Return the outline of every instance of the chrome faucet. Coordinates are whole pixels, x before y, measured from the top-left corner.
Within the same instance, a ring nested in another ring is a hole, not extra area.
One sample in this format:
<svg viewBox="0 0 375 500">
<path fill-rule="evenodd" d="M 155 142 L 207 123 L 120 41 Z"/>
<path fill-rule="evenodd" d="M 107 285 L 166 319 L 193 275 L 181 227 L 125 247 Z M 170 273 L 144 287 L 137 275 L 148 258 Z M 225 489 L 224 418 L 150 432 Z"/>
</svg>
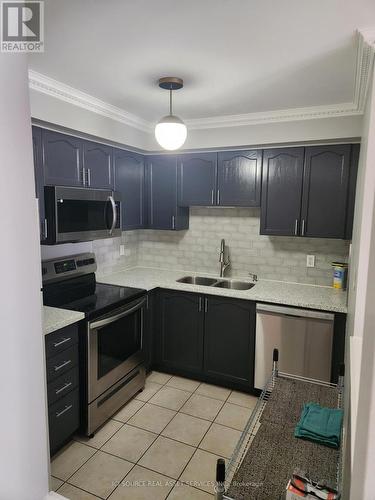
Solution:
<svg viewBox="0 0 375 500">
<path fill-rule="evenodd" d="M 251 277 L 254 282 L 258 281 L 258 276 L 256 274 L 249 272 L 249 276 Z"/>
<path fill-rule="evenodd" d="M 230 261 L 229 256 L 227 256 L 227 260 L 225 260 L 225 240 L 223 239 L 222 238 L 221 242 L 219 259 L 220 267 L 220 277 L 224 277 L 225 271 L 231 264 Z"/>
</svg>

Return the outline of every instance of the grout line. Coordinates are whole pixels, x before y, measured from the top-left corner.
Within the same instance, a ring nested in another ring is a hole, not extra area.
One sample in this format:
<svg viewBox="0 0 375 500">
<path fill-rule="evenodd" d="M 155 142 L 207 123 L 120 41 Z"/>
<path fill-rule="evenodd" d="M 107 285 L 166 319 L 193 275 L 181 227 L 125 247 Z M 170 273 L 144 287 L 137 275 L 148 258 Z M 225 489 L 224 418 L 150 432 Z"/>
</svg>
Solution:
<svg viewBox="0 0 375 500">
<path fill-rule="evenodd" d="M 64 483 L 64 484 L 59 487 L 58 490 L 59 490 L 66 484 L 69 486 L 74 486 L 72 487 L 76 488 L 81 491 L 89 494 L 101 500 L 107 500 L 105 499 L 109 497 L 102 497 L 92 493 L 92 492 L 86 490 L 81 487 L 75 485 L 71 483 L 65 482 Z M 58 491 L 57 492 L 58 494 Z"/>
</svg>

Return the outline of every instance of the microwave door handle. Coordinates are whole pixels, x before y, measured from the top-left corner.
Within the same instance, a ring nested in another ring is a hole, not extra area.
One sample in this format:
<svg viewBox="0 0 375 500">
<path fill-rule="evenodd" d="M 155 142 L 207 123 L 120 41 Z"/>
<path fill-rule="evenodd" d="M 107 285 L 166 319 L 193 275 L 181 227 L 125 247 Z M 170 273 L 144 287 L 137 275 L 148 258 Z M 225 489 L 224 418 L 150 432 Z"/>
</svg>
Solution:
<svg viewBox="0 0 375 500">
<path fill-rule="evenodd" d="M 122 312 L 101 320 L 96 321 L 90 324 L 89 326 L 90 330 L 93 330 L 110 324 L 122 318 L 131 314 L 140 309 L 145 305 L 147 299 L 143 299 L 138 303 L 134 306 Z"/>
<path fill-rule="evenodd" d="M 112 234 L 117 222 L 117 214 L 115 201 L 112 195 L 111 194 L 108 198 L 108 201 L 110 201 L 112 208 L 113 217 L 112 222 L 111 228 L 109 230 L 109 235 L 113 235 Z"/>
</svg>

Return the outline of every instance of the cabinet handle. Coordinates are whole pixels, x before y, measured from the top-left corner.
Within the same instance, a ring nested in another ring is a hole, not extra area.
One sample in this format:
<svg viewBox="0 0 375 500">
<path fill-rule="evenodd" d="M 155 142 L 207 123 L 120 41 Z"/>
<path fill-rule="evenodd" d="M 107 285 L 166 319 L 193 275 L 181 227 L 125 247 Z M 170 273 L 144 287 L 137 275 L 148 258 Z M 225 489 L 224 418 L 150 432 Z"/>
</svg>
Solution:
<svg viewBox="0 0 375 500">
<path fill-rule="evenodd" d="M 86 186 L 86 170 L 84 166 L 82 169 L 82 182 L 83 186 Z"/>
<path fill-rule="evenodd" d="M 88 186 L 91 186 L 91 169 L 89 169 L 91 168 L 87 169 L 88 177 Z"/>
<path fill-rule="evenodd" d="M 212 189 L 211 192 L 211 203 L 213 206 L 214 202 L 214 189 Z"/>
<path fill-rule="evenodd" d="M 58 418 L 68 411 L 72 409 L 73 405 L 68 405 L 70 406 L 66 406 L 61 412 L 56 412 L 56 418 Z"/>
<path fill-rule="evenodd" d="M 305 221 L 306 220 L 302 219 L 302 223 L 301 234 L 303 237 L 305 234 Z"/>
<path fill-rule="evenodd" d="M 45 217 L 43 224 L 43 228 L 44 238 L 47 239 L 48 235 L 48 223 L 46 218 Z"/>
<path fill-rule="evenodd" d="M 219 206 L 220 202 L 220 191 L 218 188 L 217 193 L 217 203 Z"/>
<path fill-rule="evenodd" d="M 65 390 L 72 385 L 72 382 L 71 382 L 64 384 L 61 388 L 56 390 L 55 393 L 57 395 Z"/>
<path fill-rule="evenodd" d="M 72 360 L 68 360 L 64 362 L 60 365 L 54 367 L 54 371 L 56 372 L 68 365 L 72 362 Z"/>
<path fill-rule="evenodd" d="M 201 312 L 202 310 L 202 297 L 199 297 L 199 299 L 198 312 Z"/>
<path fill-rule="evenodd" d="M 298 219 L 296 219 L 295 222 L 294 234 L 297 235 L 298 233 Z"/>
<path fill-rule="evenodd" d="M 175 217 L 173 214 L 172 219 L 172 228 L 174 231 L 175 227 Z"/>
<path fill-rule="evenodd" d="M 208 310 L 208 300 L 209 299 L 205 298 L 205 311 L 207 314 Z"/>
<path fill-rule="evenodd" d="M 58 347 L 71 340 L 70 336 L 69 338 L 65 338 L 61 341 L 53 344 L 54 349 L 55 348 Z"/>
</svg>

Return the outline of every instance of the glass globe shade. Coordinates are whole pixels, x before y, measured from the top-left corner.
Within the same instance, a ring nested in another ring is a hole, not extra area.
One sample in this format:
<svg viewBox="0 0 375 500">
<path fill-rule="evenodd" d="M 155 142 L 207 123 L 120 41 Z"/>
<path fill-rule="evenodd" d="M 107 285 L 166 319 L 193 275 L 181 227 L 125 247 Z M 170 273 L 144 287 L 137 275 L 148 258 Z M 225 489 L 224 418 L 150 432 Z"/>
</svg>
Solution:
<svg viewBox="0 0 375 500">
<path fill-rule="evenodd" d="M 187 129 L 185 124 L 181 119 L 174 115 L 169 115 L 164 117 L 159 121 L 155 127 L 155 137 L 157 141 L 161 147 L 167 150 L 175 150 L 180 148 L 184 144 L 187 137 Z"/>
</svg>

